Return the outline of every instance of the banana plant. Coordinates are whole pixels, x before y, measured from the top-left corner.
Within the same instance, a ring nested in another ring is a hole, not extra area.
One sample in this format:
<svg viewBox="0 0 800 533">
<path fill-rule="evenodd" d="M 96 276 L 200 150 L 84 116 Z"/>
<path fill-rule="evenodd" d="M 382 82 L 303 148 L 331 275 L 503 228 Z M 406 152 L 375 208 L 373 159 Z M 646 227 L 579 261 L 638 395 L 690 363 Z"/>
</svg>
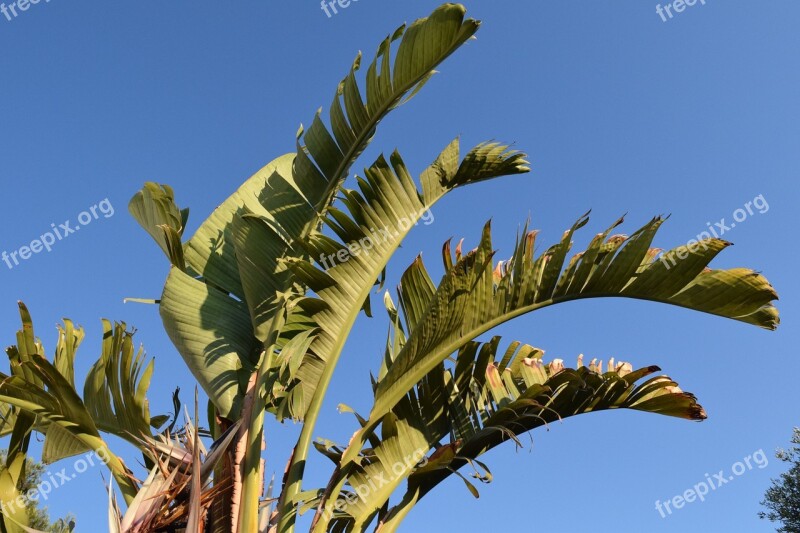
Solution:
<svg viewBox="0 0 800 533">
<path fill-rule="evenodd" d="M 523 227 L 508 260 L 497 260 L 489 223 L 471 251 L 443 244 L 443 275 L 437 284 L 419 256 L 402 274 L 395 299 L 383 289 L 389 262 L 407 234 L 441 198 L 455 189 L 498 178 L 529 173 L 526 156 L 505 143 L 485 142 L 464 150 L 458 138 L 430 157 L 434 161 L 415 176 L 398 150 L 380 156 L 351 178 L 351 169 L 376 136 L 379 122 L 419 93 L 449 56 L 473 39 L 480 26 L 461 5 L 447 3 L 410 25 L 401 26 L 382 41 L 362 78 L 360 53 L 337 88 L 325 120 L 320 110 L 296 135 L 296 152 L 277 157 L 248 179 L 185 239 L 189 210 L 178 205 L 175 191 L 167 184 L 147 183 L 130 201 L 129 211 L 163 251 L 170 264 L 161 298 L 141 301 L 157 304 L 166 332 L 208 400 L 208 432 L 200 429 L 198 406 L 181 431 L 153 432 L 167 423 L 167 417 L 151 417 L 145 396 L 153 367 L 135 352 L 125 325 L 105 323 L 102 356 L 89 373 L 81 396 L 75 391 L 74 357 L 84 333 L 65 320 L 53 362 L 46 359 L 24 305 L 17 346 L 9 350 L 11 374 L 0 376 L 0 435 L 11 434 L 10 462 L 0 469 L 0 501 L 11 499 L 32 431 L 45 434 L 46 459 L 55 460 L 102 447 L 127 508 L 121 509 L 109 487 L 109 528 L 119 532 L 182 529 L 189 532 L 294 533 L 300 513 L 313 513 L 310 531 L 395 531 L 418 501 L 451 475 L 459 476 L 475 496 L 473 479 L 487 484 L 493 476 L 481 456 L 507 441 L 520 445 L 523 434 L 571 416 L 609 409 L 629 409 L 698 421 L 707 415 L 695 398 L 655 367 L 592 360 L 567 369 L 560 358 L 544 362 L 544 351 L 525 340 L 484 339 L 496 326 L 546 307 L 582 298 L 621 297 L 665 303 L 769 329 L 778 327 L 777 294 L 764 276 L 749 269 L 711 269 L 710 262 L 731 243 L 710 238 L 697 247 L 679 246 L 666 252 L 652 245 L 664 219 L 657 216 L 630 235 L 612 234 L 622 219 L 592 237 L 584 251 L 571 255 L 574 239 L 590 221 L 585 214 L 553 245 L 536 254 L 537 232 Z M 354 413 L 353 437 L 343 446 L 315 434 L 320 411 L 346 343 L 361 312 L 372 318 L 375 292 L 381 292 L 390 332 L 372 384 L 374 402 L 366 416 Z M 265 489 L 265 416 L 303 424 L 281 480 Z M 107 446 L 100 433 L 120 436 L 141 451 L 147 470 L 142 483 Z M 313 450 L 333 463 L 326 486 L 305 486 L 305 471 Z M 17 516 L 9 516 L 8 531 L 15 531 Z"/>
<path fill-rule="evenodd" d="M 522 231 L 510 260 L 495 262 L 489 225 L 471 253 L 444 245 L 444 277 L 435 285 L 420 258 L 403 273 L 399 290 L 399 311 L 388 296 L 383 299 L 393 328 L 374 388 L 375 402 L 346 447 L 313 438 L 319 411 L 358 313 L 372 314 L 371 292 L 383 283 L 388 262 L 414 224 L 444 195 L 461 186 L 529 171 L 525 155 L 501 143 L 482 143 L 463 154 L 457 138 L 415 180 L 398 151 L 379 157 L 351 182 L 345 178 L 387 114 L 412 98 L 433 76 L 436 67 L 475 35 L 480 23 L 466 17 L 463 5 L 445 4 L 423 19 L 397 29 L 381 43 L 361 85 L 356 78 L 362 62 L 360 53 L 336 90 L 326 125 L 318 111 L 308 128 L 299 127 L 296 152 L 279 157 L 252 176 L 182 243 L 189 210 L 178 207 L 172 187 L 149 182 L 130 202 L 130 212 L 161 247 L 172 265 L 158 306 L 168 335 L 209 398 L 209 414 L 219 432 L 242 420 L 229 497 L 232 531 L 295 531 L 297 514 L 315 508 L 312 531 L 362 531 L 375 521 L 382 530 L 394 530 L 413 505 L 444 478 L 469 465 L 486 472 L 478 457 L 493 447 L 551 421 L 595 410 L 627 408 L 697 420 L 706 418 L 701 406 L 666 376 L 638 382 L 659 369 L 653 366 L 634 372 L 628 364 L 564 369 L 560 362 L 541 363 L 541 351 L 515 340 L 498 362 L 498 339 L 481 345 L 477 339 L 503 322 L 548 306 L 580 298 L 621 297 L 657 301 L 730 318 L 769 329 L 777 327 L 776 294 L 764 276 L 747 269 L 711 270 L 708 263 L 730 243 L 712 238 L 695 248 L 679 247 L 665 253 L 651 245 L 664 219 L 658 216 L 630 236 L 610 234 L 622 219 L 592 239 L 586 250 L 569 258 L 574 234 L 589 222 L 584 214 L 556 245 L 535 256 L 536 232 Z M 267 526 L 261 514 L 263 414 L 302 422 L 302 432 L 289 457 L 279 496 Z M 312 445 L 335 463 L 328 486 L 315 489 L 302 486 Z M 391 475 L 392 482 L 361 496 L 357 489 L 377 477 L 383 479 L 401 458 L 416 457 Z M 406 482 L 403 498 L 392 506 L 389 498 Z M 670 269 L 658 258 L 663 255 L 674 265 Z"/>
</svg>

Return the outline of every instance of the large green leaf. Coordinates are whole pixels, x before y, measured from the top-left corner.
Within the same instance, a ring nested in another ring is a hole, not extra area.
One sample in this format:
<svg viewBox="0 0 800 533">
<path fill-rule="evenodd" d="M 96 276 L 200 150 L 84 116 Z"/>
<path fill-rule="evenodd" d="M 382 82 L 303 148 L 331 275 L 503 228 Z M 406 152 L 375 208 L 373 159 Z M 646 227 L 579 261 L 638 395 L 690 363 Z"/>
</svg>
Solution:
<svg viewBox="0 0 800 533">
<path fill-rule="evenodd" d="M 27 308 L 20 302 L 21 329 L 17 335 L 17 344 L 7 349 L 11 366 L 10 375 L 0 373 L 0 405 L 6 406 L 4 417 L 14 422 L 10 451 L 27 449 L 26 437 L 34 430 L 45 436 L 42 454 L 43 461 L 49 463 L 94 449 L 108 458 L 108 465 L 121 487 L 128 502 L 132 499 L 136 490 L 136 484 L 121 460 L 109 450 L 99 431 L 114 434 L 139 446 L 141 437 L 150 435 L 150 415 L 146 394 L 153 368 L 153 361 L 146 365 L 143 348 L 135 353 L 131 333 L 127 332 L 125 325 L 103 321 L 104 333 L 101 357 L 93 367 L 85 384 L 85 404 L 76 391 L 74 366 L 77 350 L 84 336 L 82 328 L 75 328 L 72 322 L 65 319 L 63 327 L 59 326 L 59 336 L 53 363 L 45 358 L 44 349 L 33 333 L 33 324 Z"/>
<path fill-rule="evenodd" d="M 241 406 L 239 394 L 242 380 L 246 380 L 255 365 L 257 353 L 257 345 L 252 333 L 246 307 L 218 289 L 192 277 L 173 266 L 161 299 L 160 312 L 168 334 L 200 385 L 213 401 L 222 416 L 235 418 Z"/>
<path fill-rule="evenodd" d="M 96 450 L 108 459 L 107 464 L 114 475 L 128 501 L 136 494 L 136 485 L 127 469 L 119 458 L 111 453 L 101 437 L 93 420 L 80 398 L 71 386 L 51 363 L 36 353 L 30 363 L 25 363 L 46 386 L 46 390 L 18 376 L 8 376 L 0 373 L 0 401 L 13 405 L 21 410 L 46 420 L 51 426 L 58 425 L 63 431 L 58 431 L 56 442 L 66 436 L 65 431 L 85 449 Z M 78 445 L 65 439 L 62 444 L 71 450 Z M 61 450 L 51 451 L 56 444 L 50 443 L 50 454 L 63 455 Z"/>
<path fill-rule="evenodd" d="M 516 364 L 501 371 L 494 350 L 497 344 L 495 339 L 486 365 L 486 350 L 477 350 L 481 357 L 463 373 L 445 381 L 449 395 L 447 400 L 451 413 L 459 413 L 460 426 L 454 418 L 452 425 L 459 428 L 451 442 L 439 449 L 439 455 L 411 473 L 402 500 L 384 514 L 379 530 L 383 533 L 395 531 L 404 517 L 419 500 L 449 476 L 456 474 L 469 483 L 458 470 L 469 465 L 474 471 L 473 477 L 485 482 L 491 481 L 491 472 L 477 459 L 493 448 L 509 441 L 522 445 L 516 437 L 532 429 L 553 423 L 574 415 L 611 409 L 630 409 L 692 420 L 704 420 L 706 414 L 693 395 L 682 391 L 674 381 L 663 375 L 650 377 L 660 369 L 652 365 L 632 372 L 630 364 L 610 361 L 605 369 L 602 361 L 583 366 L 580 357 L 576 369 L 565 368 L 559 359 L 544 365 L 539 356 L 514 359 Z M 476 349 L 469 344 L 459 356 L 459 364 L 465 351 L 469 362 Z M 531 348 L 523 345 L 521 351 Z"/>
<path fill-rule="evenodd" d="M 356 77 L 360 64 L 360 55 L 338 88 L 330 111 L 330 132 L 318 113 L 307 130 L 300 128 L 297 153 L 284 156 L 263 168 L 217 209 L 184 246 L 185 266 L 173 258 L 172 262 L 189 275 L 233 298 L 228 302 L 215 298 L 214 308 L 219 310 L 226 305 L 234 315 L 239 302 L 246 302 L 251 315 L 253 335 L 262 343 L 273 314 L 278 311 L 280 296 L 299 291 L 290 274 L 285 272 L 282 259 L 305 257 L 295 245 L 316 231 L 352 164 L 373 137 L 378 123 L 392 110 L 417 92 L 431 76 L 434 68 L 474 34 L 478 26 L 477 21 L 464 19 L 465 10 L 462 6 L 447 4 L 407 28 L 402 26 L 381 44 L 366 76 L 366 100 L 362 98 Z M 175 229 L 175 213 L 182 213 L 173 203 L 171 188 L 148 183 L 131 204 L 131 211 L 172 258 L 168 245 L 175 240 L 162 237 L 163 226 Z M 195 313 L 174 302 L 161 311 L 171 335 L 184 359 L 195 374 L 201 373 L 206 354 L 212 347 L 198 345 L 196 338 L 182 338 L 204 329 L 201 337 L 216 339 L 227 332 L 213 330 L 214 317 L 201 315 L 195 323 L 178 330 L 172 326 Z M 224 386 L 209 388 L 206 380 L 202 380 L 205 391 L 222 413 L 235 417 L 233 403 L 227 396 L 234 382 L 226 377 Z M 255 341 L 244 337 L 225 340 L 229 344 L 248 345 Z M 231 359 L 227 374 L 236 371 L 236 361 Z M 392 46 L 397 40 L 399 44 L 393 59 Z M 167 283 L 176 283 L 179 276 L 172 275 Z M 196 351 L 187 351 L 189 345 L 195 345 Z"/>
<path fill-rule="evenodd" d="M 339 85 L 330 112 L 333 134 L 328 132 L 318 113 L 307 132 L 301 129 L 297 154 L 288 154 L 272 162 L 252 177 L 232 196 L 215 211 L 186 245 L 186 259 L 189 269 L 224 290 L 241 298 L 244 294 L 239 269 L 233 253 L 233 240 L 228 232 L 237 215 L 252 213 L 273 222 L 279 221 L 293 240 L 311 233 L 316 227 L 353 162 L 371 140 L 378 122 L 408 94 L 416 90 L 428 79 L 433 69 L 471 36 L 477 28 L 477 22 L 470 20 L 464 21 L 464 7 L 450 4 L 437 9 L 429 18 L 419 20 L 406 30 L 403 26 L 382 43 L 368 71 L 366 88 L 368 101 L 362 100 L 355 75 L 360 65 L 360 56 L 353 65 L 349 74 Z M 402 38 L 392 73 L 391 56 L 391 43 Z M 287 224 L 287 218 L 293 219 L 293 224 Z"/>
<path fill-rule="evenodd" d="M 343 202 L 348 212 L 333 207 L 326 222 L 338 239 L 319 234 L 314 235 L 305 246 L 312 259 L 327 270 L 322 271 L 303 260 L 295 261 L 295 269 L 298 278 L 316 294 L 316 301 L 302 304 L 316 309 L 311 318 L 320 329 L 292 383 L 287 383 L 290 393 L 277 413 L 281 416 L 302 417 L 315 399 L 320 399 L 353 325 L 375 283 L 410 230 L 422 220 L 433 222 L 431 208 L 448 192 L 457 187 L 502 176 L 528 172 L 524 155 L 499 144 L 481 144 L 469 151 L 461 162 L 459 142 L 456 138 L 421 175 L 419 189 L 399 154 L 395 151 L 388 161 L 382 156 L 358 178 L 358 190 L 343 190 Z"/>
<path fill-rule="evenodd" d="M 328 270 L 323 271 L 306 260 L 299 259 L 292 262 L 295 275 L 317 296 L 301 302 L 319 330 L 292 381 L 287 384 L 288 392 L 278 407 L 278 415 L 298 418 L 308 414 L 293 460 L 294 465 L 303 465 L 318 413 L 337 362 L 359 312 L 369 300 L 369 294 L 393 254 L 409 231 L 429 214 L 435 202 L 456 187 L 505 175 L 528 172 L 524 155 L 499 144 L 481 144 L 470 151 L 460 163 L 459 143 L 456 139 L 446 147 L 436 160 L 421 176 L 421 191 L 417 186 L 399 154 L 395 152 L 388 162 L 382 155 L 358 180 L 358 190 L 343 190 L 343 202 L 348 212 L 332 208 L 327 223 L 339 240 L 317 233 L 305 245 L 310 257 Z M 298 496 L 303 466 L 290 469 L 289 478 L 292 488 L 283 494 L 291 501 Z M 284 516 L 292 511 L 284 508 Z"/>
<path fill-rule="evenodd" d="M 243 184 L 204 221 L 192 237 L 184 246 L 188 273 L 200 276 L 208 283 L 240 299 L 244 299 L 245 294 L 236 258 L 232 224 L 240 216 L 246 214 L 259 216 L 275 224 L 275 218 L 260 200 L 268 201 L 269 198 L 278 197 L 285 198 L 296 186 L 292 180 L 295 154 L 286 154 L 269 163 L 252 176 Z"/>
<path fill-rule="evenodd" d="M 366 101 L 362 98 L 356 78 L 356 72 L 360 68 L 361 54 L 356 58 L 349 73 L 338 87 L 330 111 L 331 132 L 326 128 L 318 112 L 307 132 L 301 129 L 303 148 L 298 141 L 296 168 L 302 191 L 319 190 L 318 201 L 309 203 L 320 213 L 324 213 L 353 162 L 368 144 L 379 121 L 392 110 L 415 95 L 434 73 L 437 66 L 475 34 L 479 25 L 477 21 L 465 18 L 466 9 L 462 5 L 446 4 L 436 9 L 429 17 L 418 20 L 406 28 L 404 24 L 381 43 L 366 75 Z M 393 61 L 392 57 L 392 45 L 400 41 Z"/>
<path fill-rule="evenodd" d="M 617 296 L 649 300 L 681 306 L 734 319 L 772 329 L 778 325 L 778 313 L 771 303 L 778 296 L 763 275 L 747 269 L 707 270 L 707 264 L 730 243 L 717 239 L 705 240 L 702 246 L 680 247 L 668 252 L 666 256 L 677 260 L 670 268 L 657 258 L 658 251 L 649 247 L 663 219 L 656 218 L 629 237 L 608 235 L 621 221 L 593 239 L 585 251 L 566 261 L 575 231 L 587 223 L 588 217 L 582 217 L 565 235 L 561 242 L 535 257 L 534 252 L 535 232 L 523 232 L 511 260 L 494 268 L 490 229 L 487 223 L 480 245 L 462 258 L 458 250 L 454 262 L 449 247 L 445 248 L 445 275 L 435 293 L 428 298 L 401 298 L 405 317 L 421 317 L 416 324 L 409 322 L 409 338 L 378 384 L 369 423 L 354 441 L 344 459 L 346 465 L 354 460 L 367 435 L 420 380 L 450 355 L 481 334 L 510 319 L 550 305 L 582 298 Z M 430 279 L 421 261 L 417 260 L 404 277 L 401 293 L 415 293 L 420 279 Z"/>
<path fill-rule="evenodd" d="M 383 531 L 392 531 L 410 508 L 437 484 L 452 474 L 459 475 L 476 496 L 478 490 L 457 470 L 470 464 L 475 470 L 473 476 L 486 483 L 492 476 L 478 458 L 492 448 L 509 441 L 521 444 L 517 436 L 534 429 L 575 415 L 611 409 L 631 409 L 700 421 L 706 416 L 692 395 L 684 392 L 668 377 L 658 376 L 642 381 L 660 370 L 653 366 L 633 371 L 630 364 L 592 361 L 587 368 L 580 357 L 575 369 L 565 368 L 560 359 L 543 364 L 541 350 L 514 341 L 505 351 L 499 350 L 500 338 L 496 337 L 487 343 L 470 342 L 460 350 L 453 365 L 436 367 L 383 418 L 380 439 L 361 451 L 358 465 L 347 472 L 338 470 L 328 487 L 345 486 L 344 490 L 326 496 L 326 510 L 318 514 L 316 531 L 337 530 L 363 531 L 376 517 Z M 390 496 L 407 480 L 404 499 L 392 510 L 388 505 Z M 321 450 L 338 464 L 343 449 L 329 444 Z M 309 507 L 321 503 L 318 497 L 309 501 Z M 395 334 L 404 337 L 400 329 Z"/>
</svg>

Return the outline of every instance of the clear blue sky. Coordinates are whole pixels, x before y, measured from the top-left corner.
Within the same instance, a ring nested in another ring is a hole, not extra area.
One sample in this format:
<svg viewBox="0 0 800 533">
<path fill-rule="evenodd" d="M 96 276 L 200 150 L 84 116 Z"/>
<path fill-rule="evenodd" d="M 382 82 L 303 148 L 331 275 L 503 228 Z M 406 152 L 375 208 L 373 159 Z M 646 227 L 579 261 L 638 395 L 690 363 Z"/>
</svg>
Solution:
<svg viewBox="0 0 800 533">
<path fill-rule="evenodd" d="M 597 300 L 553 307 L 500 328 L 498 333 L 542 347 L 549 357 L 617 357 L 639 366 L 657 364 L 702 400 L 710 419 L 698 424 L 627 411 L 581 416 L 533 434 L 532 446 L 516 452 L 507 445 L 486 458 L 496 478 L 476 502 L 455 478 L 419 505 L 406 524 L 405 531 L 490 530 L 657 532 L 774 531 L 756 516 L 764 489 L 781 470 L 772 452 L 789 441 L 793 425 L 799 425 L 796 238 L 800 152 L 800 34 L 797 29 L 800 5 L 790 0 L 766 2 L 706 0 L 663 22 L 651 1 L 469 2 L 470 15 L 485 21 L 478 37 L 443 65 L 440 73 L 415 100 L 386 120 L 359 169 L 379 152 L 399 148 L 417 174 L 457 134 L 467 146 L 489 138 L 512 142 L 530 155 L 533 173 L 457 191 L 435 208 L 436 223 L 416 228 L 390 267 L 392 281 L 420 250 L 436 269 L 441 243 L 452 236 L 476 243 L 483 222 L 492 217 L 500 255 L 507 255 L 515 232 L 528 216 L 551 243 L 582 213 L 593 208 L 592 221 L 575 242 L 578 247 L 624 212 L 629 232 L 659 213 L 672 214 L 655 242 L 663 248 L 681 244 L 762 194 L 770 209 L 747 218 L 724 236 L 737 244 L 715 260 L 719 267 L 748 266 L 764 272 L 780 292 L 783 325 L 776 333 L 676 308 L 626 300 Z M 11 345 L 18 324 L 15 301 L 27 301 L 43 342 L 52 350 L 57 320 L 68 315 L 89 331 L 78 366 L 81 375 L 98 356 L 100 317 L 127 321 L 158 363 L 150 395 L 154 413 L 165 412 L 176 384 L 191 398 L 192 380 L 164 333 L 155 307 L 122 303 L 124 297 L 158 297 L 168 267 L 161 253 L 127 213 L 127 201 L 147 179 L 172 184 L 181 205 L 192 207 L 189 232 L 258 167 L 293 148 L 296 127 L 328 103 L 359 48 L 371 57 L 378 41 L 402 22 L 428 14 L 438 2 L 361 0 L 329 19 L 315 2 L 85 2 L 54 0 L 34 5 L 9 22 L 0 14 L 0 178 L 2 197 L 0 251 L 11 252 L 106 198 L 116 210 L 12 269 L 0 262 L 0 340 Z M 340 401 L 367 412 L 370 398 L 369 371 L 377 369 L 386 322 L 361 320 L 336 375 L 318 435 L 347 442 L 355 421 L 334 411 Z M 52 513 L 76 512 L 79 532 L 104 531 L 106 511 L 101 470 L 92 469 L 53 494 L 49 503 Z M 771 461 L 663 519 L 655 509 L 655 500 L 667 500 L 762 448 Z M 267 439 L 270 471 L 281 472 L 298 427 L 269 425 Z M 327 461 L 317 457 L 310 480 L 320 484 L 329 471 Z"/>
</svg>

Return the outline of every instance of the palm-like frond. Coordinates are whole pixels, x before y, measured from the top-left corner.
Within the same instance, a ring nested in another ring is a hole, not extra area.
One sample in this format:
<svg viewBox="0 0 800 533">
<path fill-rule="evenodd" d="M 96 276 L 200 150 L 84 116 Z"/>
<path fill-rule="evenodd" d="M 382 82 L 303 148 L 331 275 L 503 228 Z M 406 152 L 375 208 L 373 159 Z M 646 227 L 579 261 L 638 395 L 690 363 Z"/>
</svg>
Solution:
<svg viewBox="0 0 800 533">
<path fill-rule="evenodd" d="M 622 220 L 594 238 L 585 251 L 566 261 L 575 231 L 587 223 L 588 217 L 582 217 L 557 244 L 536 257 L 534 253 L 535 232 L 524 232 L 509 263 L 494 265 L 490 229 L 487 224 L 479 247 L 462 257 L 459 248 L 454 259 L 448 243 L 444 251 L 445 274 L 437 289 L 419 258 L 406 272 L 401 281 L 400 300 L 409 334 L 402 347 L 387 364 L 376 386 L 374 405 L 365 426 L 354 438 L 342 459 L 343 474 L 357 463 L 358 454 L 372 432 L 419 382 L 453 353 L 497 325 L 528 312 L 561 302 L 590 297 L 618 296 L 658 301 L 732 318 L 771 329 L 778 324 L 777 310 L 770 303 L 778 297 L 771 285 L 758 273 L 746 269 L 712 270 L 706 266 L 729 243 L 716 239 L 705 241 L 701 247 L 679 247 L 665 254 L 677 260 L 670 268 L 657 258 L 659 251 L 649 246 L 663 219 L 656 218 L 629 237 L 608 235 Z"/>
<path fill-rule="evenodd" d="M 136 439 L 143 435 L 150 435 L 151 428 L 159 428 L 168 420 L 168 416 L 162 415 L 151 418 L 148 401 L 146 397 L 154 369 L 155 360 L 146 361 L 144 347 L 134 348 L 133 333 L 128 331 L 125 323 L 112 324 L 107 320 L 103 320 L 103 341 L 100 359 L 93 365 L 85 381 L 83 398 L 88 409 L 100 430 L 115 434 L 129 440 Z"/>
<path fill-rule="evenodd" d="M 3 402 L 3 426 L 9 430 L 11 436 L 4 462 L 0 467 L 0 525 L 0 529 L 13 533 L 21 533 L 30 522 L 25 505 L 20 505 L 20 483 L 26 476 L 27 455 L 31 434 L 36 426 L 37 419 L 35 414 L 22 409 L 17 405 L 10 402 Z M 19 310 L 23 328 L 17 332 L 18 347 L 7 348 L 12 375 L 24 380 L 27 376 L 41 386 L 41 381 L 25 366 L 32 361 L 34 356 L 43 353 L 43 347 L 35 339 L 31 317 L 24 306 L 20 304 Z"/>
<path fill-rule="evenodd" d="M 388 162 L 382 155 L 358 180 L 358 190 L 343 190 L 343 200 L 348 212 L 332 208 L 327 223 L 339 240 L 318 233 L 305 245 L 309 255 L 327 269 L 323 272 L 305 260 L 294 260 L 293 267 L 299 280 L 316 294 L 316 299 L 302 301 L 319 330 L 293 382 L 285 384 L 291 391 L 284 404 L 295 408 L 279 410 L 281 416 L 302 417 L 320 386 L 332 371 L 359 312 L 378 278 L 406 235 L 446 193 L 458 187 L 502 176 L 528 172 L 524 155 L 500 144 L 482 144 L 472 149 L 460 161 L 459 142 L 455 139 L 421 175 L 419 190 L 399 153 L 395 152 Z M 346 261 L 339 260 L 341 250 L 348 251 Z"/>
<path fill-rule="evenodd" d="M 483 144 L 471 149 L 460 163 L 459 141 L 455 139 L 420 177 L 421 191 L 416 185 L 399 154 L 395 152 L 388 163 L 382 155 L 358 180 L 358 190 L 343 190 L 343 201 L 348 213 L 332 208 L 327 222 L 340 241 L 321 235 L 314 235 L 305 245 L 310 256 L 327 267 L 325 257 L 336 253 L 337 262 L 324 272 L 302 258 L 291 261 L 296 278 L 317 295 L 313 298 L 307 298 L 298 303 L 309 315 L 318 331 L 291 382 L 281 384 L 288 389 L 278 416 L 300 417 L 307 412 L 312 413 L 300 435 L 294 464 L 302 465 L 311 442 L 315 420 L 337 362 L 359 312 L 364 307 L 369 307 L 369 293 L 402 240 L 408 232 L 443 195 L 457 187 L 506 175 L 528 172 L 524 155 L 500 144 Z M 288 482 L 292 488 L 283 493 L 290 503 L 283 508 L 284 517 L 293 512 L 292 505 L 299 491 L 299 483 L 302 467 L 290 469 Z M 352 253 L 344 262 L 339 254 L 343 250 L 353 251 L 357 245 L 363 248 L 362 253 Z"/>
<path fill-rule="evenodd" d="M 499 350 L 500 338 L 496 337 L 487 343 L 469 342 L 459 352 L 453 365 L 438 365 L 383 418 L 380 438 L 373 437 L 359 455 L 359 465 L 348 472 L 342 471 L 331 480 L 330 488 L 340 486 L 345 479 L 348 487 L 334 496 L 327 495 L 327 511 L 320 514 L 316 531 L 361 531 L 377 517 L 383 531 L 392 531 L 410 508 L 438 483 L 453 474 L 459 475 L 476 496 L 478 491 L 458 470 L 469 464 L 476 469 L 474 476 L 484 482 L 491 481 L 491 473 L 477 458 L 507 440 L 522 445 L 517 436 L 541 426 L 575 415 L 611 409 L 630 409 L 694 420 L 703 420 L 706 414 L 692 395 L 681 391 L 675 382 L 665 376 L 648 377 L 660 370 L 654 366 L 632 371 L 631 364 L 593 361 L 587 368 L 579 357 L 576 368 L 566 368 L 558 358 L 547 364 L 542 361 L 543 351 L 515 341 L 505 350 Z M 390 496 L 407 480 L 404 498 L 393 509 L 388 506 Z M 338 463 L 341 459 L 342 449 L 328 445 L 321 450 Z M 308 506 L 320 503 L 315 498 Z"/>
<path fill-rule="evenodd" d="M 282 260 L 305 256 L 297 245 L 316 231 L 352 164 L 374 135 L 378 123 L 387 113 L 415 94 L 433 74 L 433 69 L 473 35 L 479 23 L 464 18 L 464 7 L 446 3 L 426 18 L 398 29 L 381 44 L 366 76 L 366 101 L 362 96 L 355 76 L 360 66 L 360 55 L 337 90 L 330 112 L 330 132 L 324 125 L 319 112 L 308 129 L 298 132 L 297 153 L 279 157 L 251 178 L 207 219 L 183 248 L 183 263 L 175 258 L 174 242 L 177 207 L 164 207 L 159 203 L 166 198 L 171 202 L 171 190 L 150 184 L 131 202 L 131 211 L 177 265 L 169 276 L 161 302 L 161 314 L 170 337 L 207 394 L 223 416 L 234 420 L 241 406 L 242 389 L 258 359 L 271 320 L 280 309 L 281 296 L 298 291 Z M 396 54 L 392 55 L 392 44 L 399 41 Z M 251 323 L 250 332 L 237 325 Z M 223 324 L 217 324 L 218 317 L 227 317 Z"/>
<path fill-rule="evenodd" d="M 132 337 L 123 324 L 112 325 L 104 320 L 104 342 L 100 360 L 95 364 L 86 381 L 82 400 L 75 388 L 74 365 L 76 352 L 84 336 L 82 328 L 76 329 L 68 319 L 59 330 L 59 338 L 53 363 L 47 360 L 43 346 L 35 337 L 31 317 L 26 307 L 20 302 L 20 312 L 23 326 L 17 336 L 17 344 L 7 349 L 11 365 L 11 375 L 0 373 L 0 401 L 12 408 L 16 414 L 15 431 L 22 421 L 28 434 L 35 430 L 45 435 L 42 457 L 45 462 L 52 462 L 93 449 L 109 459 L 107 463 L 128 501 L 133 498 L 137 489 L 136 484 L 121 460 L 110 452 L 99 432 L 111 433 L 137 445 L 142 436 L 149 435 L 151 424 L 161 425 L 166 421 L 165 417 L 150 418 L 146 395 L 153 369 L 152 362 L 144 367 L 144 353 L 141 349 L 134 355 Z"/>
</svg>

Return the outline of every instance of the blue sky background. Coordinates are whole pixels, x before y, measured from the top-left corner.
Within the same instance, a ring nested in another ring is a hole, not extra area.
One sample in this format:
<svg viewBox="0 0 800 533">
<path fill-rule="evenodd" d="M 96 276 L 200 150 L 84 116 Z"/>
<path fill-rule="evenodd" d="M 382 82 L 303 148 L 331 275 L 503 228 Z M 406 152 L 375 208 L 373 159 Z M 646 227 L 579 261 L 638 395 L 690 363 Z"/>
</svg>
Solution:
<svg viewBox="0 0 800 533">
<path fill-rule="evenodd" d="M 458 190 L 435 208 L 436 223 L 415 229 L 389 268 L 392 282 L 420 250 L 437 273 L 441 242 L 452 236 L 476 244 L 483 224 L 491 217 L 501 257 L 508 254 L 516 230 L 528 216 L 550 244 L 582 213 L 593 208 L 591 224 L 576 239 L 577 250 L 624 212 L 629 216 L 623 231 L 631 232 L 657 214 L 672 214 L 655 241 L 661 248 L 681 244 L 761 194 L 770 210 L 750 217 L 723 236 L 736 243 L 713 263 L 720 267 L 748 266 L 764 272 L 780 292 L 783 326 L 774 334 L 735 322 L 656 304 L 624 300 L 593 300 L 549 308 L 498 329 L 497 333 L 542 347 L 549 357 L 616 357 L 639 366 L 657 364 L 702 400 L 710 419 L 698 424 L 630 411 L 577 417 L 535 433 L 525 449 L 500 448 L 486 458 L 496 478 L 475 501 L 456 478 L 423 501 L 406 521 L 405 531 L 486 530 L 685 532 L 775 530 L 756 516 L 764 490 L 783 468 L 772 456 L 799 424 L 796 238 L 800 133 L 800 36 L 796 27 L 800 5 L 789 0 L 768 2 L 707 0 L 662 23 L 651 1 L 469 2 L 470 15 L 485 21 L 478 38 L 449 60 L 421 94 L 383 123 L 374 145 L 355 168 L 360 169 L 380 152 L 399 148 L 416 175 L 458 134 L 466 147 L 490 138 L 511 142 L 529 154 L 533 173 Z M 66 315 L 87 327 L 87 337 L 78 364 L 82 376 L 99 354 L 100 317 L 127 321 L 158 363 L 150 394 L 153 414 L 167 411 L 176 384 L 189 401 L 194 384 L 163 330 L 155 307 L 123 303 L 123 297 L 158 297 L 167 271 L 166 259 L 127 213 L 127 201 L 148 179 L 173 185 L 180 205 L 192 207 L 188 234 L 249 175 L 278 155 L 291 151 L 299 122 L 309 123 L 316 108 L 327 105 L 359 48 L 370 58 L 380 40 L 400 23 L 428 14 L 438 2 L 362 0 L 329 19 L 315 2 L 82 2 L 54 0 L 33 5 L 11 22 L 0 16 L 0 179 L 2 195 L 0 250 L 13 251 L 107 197 L 116 210 L 11 270 L 0 262 L 0 343 L 12 344 L 18 324 L 15 300 L 24 299 L 33 314 L 38 334 L 50 350 L 55 345 L 55 324 Z M 370 404 L 369 371 L 377 368 L 386 328 L 382 315 L 360 321 L 338 369 L 317 435 L 346 442 L 355 428 L 353 419 L 334 410 L 343 401 L 366 413 Z M 105 530 L 106 510 L 101 469 L 92 469 L 55 492 L 48 503 L 54 515 L 76 512 L 79 532 Z M 762 448 L 771 464 L 751 471 L 664 519 L 653 507 Z M 299 428 L 268 425 L 268 470 L 281 473 Z M 315 457 L 307 487 L 323 484 L 330 470 L 325 459 Z"/>
</svg>

